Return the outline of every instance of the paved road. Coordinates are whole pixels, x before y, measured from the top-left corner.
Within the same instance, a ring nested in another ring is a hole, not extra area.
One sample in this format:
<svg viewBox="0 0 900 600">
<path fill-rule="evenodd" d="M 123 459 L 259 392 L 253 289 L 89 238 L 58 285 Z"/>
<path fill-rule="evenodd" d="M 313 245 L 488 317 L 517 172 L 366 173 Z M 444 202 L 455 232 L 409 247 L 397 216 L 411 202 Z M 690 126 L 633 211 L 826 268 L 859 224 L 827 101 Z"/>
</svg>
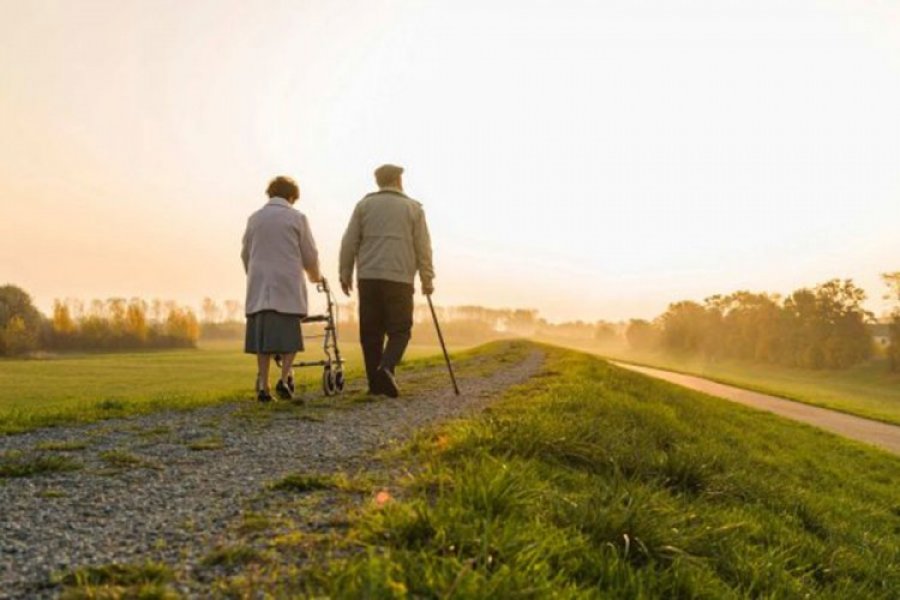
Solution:
<svg viewBox="0 0 900 600">
<path fill-rule="evenodd" d="M 610 361 L 617 366 L 670 382 L 677 385 L 759 409 L 768 411 L 836 433 L 845 437 L 877 446 L 895 454 L 900 454 L 900 427 L 831 410 L 715 382 L 699 377 L 653 368 Z"/>
</svg>

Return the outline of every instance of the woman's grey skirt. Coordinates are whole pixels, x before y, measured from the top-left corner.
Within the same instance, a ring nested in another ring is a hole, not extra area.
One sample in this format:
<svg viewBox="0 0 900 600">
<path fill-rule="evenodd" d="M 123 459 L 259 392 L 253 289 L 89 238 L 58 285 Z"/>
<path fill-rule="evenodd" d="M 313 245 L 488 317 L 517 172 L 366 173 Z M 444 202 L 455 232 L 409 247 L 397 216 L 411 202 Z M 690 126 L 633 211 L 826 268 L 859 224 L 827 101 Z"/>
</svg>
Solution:
<svg viewBox="0 0 900 600">
<path fill-rule="evenodd" d="M 245 352 L 253 354 L 283 354 L 303 351 L 304 348 L 301 329 L 301 316 L 281 313 L 274 311 L 262 311 L 247 316 L 245 343 Z"/>
</svg>

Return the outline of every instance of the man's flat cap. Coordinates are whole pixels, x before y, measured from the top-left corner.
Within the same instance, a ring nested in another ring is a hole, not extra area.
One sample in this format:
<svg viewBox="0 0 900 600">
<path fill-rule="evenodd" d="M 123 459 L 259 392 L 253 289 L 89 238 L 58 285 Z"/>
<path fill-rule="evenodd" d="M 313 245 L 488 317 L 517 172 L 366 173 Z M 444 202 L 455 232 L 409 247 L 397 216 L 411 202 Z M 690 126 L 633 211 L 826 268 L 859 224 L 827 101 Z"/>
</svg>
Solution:
<svg viewBox="0 0 900 600">
<path fill-rule="evenodd" d="M 391 164 L 384 164 L 377 168 L 374 173 L 377 182 L 388 182 L 395 181 L 404 171 L 403 167 Z"/>
</svg>

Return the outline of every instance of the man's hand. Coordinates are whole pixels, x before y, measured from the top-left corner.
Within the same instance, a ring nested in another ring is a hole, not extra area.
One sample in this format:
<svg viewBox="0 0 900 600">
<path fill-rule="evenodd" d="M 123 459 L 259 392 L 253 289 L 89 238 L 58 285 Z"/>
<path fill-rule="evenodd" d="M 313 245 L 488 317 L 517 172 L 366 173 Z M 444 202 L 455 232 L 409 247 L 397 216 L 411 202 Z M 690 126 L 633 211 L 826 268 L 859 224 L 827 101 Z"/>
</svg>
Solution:
<svg viewBox="0 0 900 600">
<path fill-rule="evenodd" d="M 429 296 L 433 294 L 435 290 L 433 285 L 432 283 L 424 284 L 423 282 L 422 287 L 422 291 L 423 295 Z"/>
<path fill-rule="evenodd" d="M 352 282 L 347 282 L 341 281 L 341 288 L 345 295 L 349 297 L 351 294 L 352 288 L 353 290 Z"/>
</svg>

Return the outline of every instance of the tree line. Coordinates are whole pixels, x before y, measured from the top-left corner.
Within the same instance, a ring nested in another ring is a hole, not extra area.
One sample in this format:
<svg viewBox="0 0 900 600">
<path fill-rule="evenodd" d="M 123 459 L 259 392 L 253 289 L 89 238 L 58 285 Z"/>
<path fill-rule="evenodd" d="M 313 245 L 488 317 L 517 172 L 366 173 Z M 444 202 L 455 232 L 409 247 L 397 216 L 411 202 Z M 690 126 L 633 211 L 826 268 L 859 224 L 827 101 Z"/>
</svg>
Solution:
<svg viewBox="0 0 900 600">
<path fill-rule="evenodd" d="M 883 274 L 882 277 L 890 292 L 885 295 L 885 299 L 893 301 L 894 305 L 890 317 L 890 321 L 889 334 L 890 344 L 887 350 L 888 360 L 892 371 L 900 371 L 900 271 Z"/>
<path fill-rule="evenodd" d="M 869 325 L 875 317 L 862 307 L 867 294 L 850 280 L 834 279 L 811 288 L 801 288 L 784 297 L 774 294 L 743 291 L 713 296 L 701 302 L 683 301 L 672 303 L 664 313 L 652 321 L 634 319 L 627 323 L 571 321 L 551 324 L 534 309 L 490 308 L 472 305 L 436 308 L 446 338 L 453 344 L 474 344 L 501 337 L 524 336 L 578 345 L 620 343 L 623 339 L 635 350 L 663 350 L 702 355 L 710 359 L 729 358 L 798 367 L 821 369 L 845 368 L 870 358 L 874 350 Z M 199 339 L 240 338 L 244 335 L 243 305 L 234 299 L 220 303 L 204 297 L 198 318 L 192 310 L 168 301 L 114 298 L 86 303 L 71 299 L 55 301 L 49 318 L 39 312 L 25 291 L 12 285 L 0 286 L 0 355 L 21 355 L 35 350 L 64 351 L 92 350 L 113 351 L 147 348 L 194 347 Z M 894 305 L 889 317 L 890 344 L 885 350 L 892 370 L 900 370 L 900 271 L 883 275 Z M 415 306 L 415 342 L 437 343 L 427 305 Z M 351 302 L 339 306 L 340 334 L 345 342 L 357 339 L 356 306 Z"/>
<path fill-rule="evenodd" d="M 47 317 L 36 308 L 27 292 L 14 285 L 0 286 L 0 355 L 10 356 L 21 355 L 39 350 L 52 351 L 114 351 L 157 348 L 195 347 L 200 334 L 199 322 L 193 311 L 170 301 L 115 298 L 104 300 L 94 300 L 88 303 L 72 299 L 54 301 L 52 316 Z"/>
<path fill-rule="evenodd" d="M 667 310 L 654 321 L 632 320 L 624 333 L 630 346 L 640 350 L 662 349 L 675 352 L 701 355 L 711 359 L 729 358 L 813 369 L 838 369 L 852 366 L 868 359 L 874 354 L 874 344 L 869 325 L 875 321 L 874 315 L 863 307 L 866 293 L 851 281 L 834 279 L 811 288 L 801 288 L 784 297 L 774 294 L 740 291 L 725 295 L 715 295 L 701 302 L 681 301 L 670 304 Z M 892 365 L 896 369 L 900 320 L 900 308 L 894 311 L 894 340 L 887 352 L 894 357 Z M 893 275 L 898 301 L 900 305 L 900 273 Z"/>
</svg>

